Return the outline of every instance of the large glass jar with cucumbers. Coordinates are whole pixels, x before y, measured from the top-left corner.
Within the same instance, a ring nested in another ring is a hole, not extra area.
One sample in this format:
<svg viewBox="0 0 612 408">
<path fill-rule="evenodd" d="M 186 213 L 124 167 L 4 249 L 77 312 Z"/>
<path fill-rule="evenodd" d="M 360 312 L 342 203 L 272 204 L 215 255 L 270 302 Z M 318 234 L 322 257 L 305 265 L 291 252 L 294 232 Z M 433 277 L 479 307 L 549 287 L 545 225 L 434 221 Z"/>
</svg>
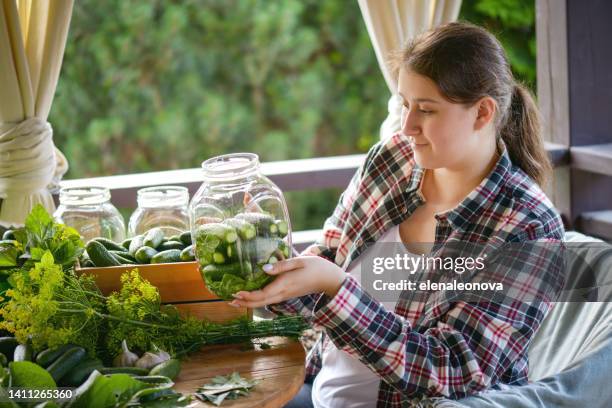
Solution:
<svg viewBox="0 0 612 408">
<path fill-rule="evenodd" d="M 261 173 L 258 155 L 249 153 L 239 153 L 214 157 L 202 163 L 204 182 L 194 196 L 189 207 L 190 225 L 195 256 L 200 266 L 200 271 L 208 288 L 222 299 L 232 300 L 232 294 L 242 290 L 250 291 L 262 288 L 274 279 L 263 271 L 262 266 L 268 263 L 272 264 L 291 256 L 291 228 L 286 202 L 280 189 L 270 180 Z"/>
</svg>

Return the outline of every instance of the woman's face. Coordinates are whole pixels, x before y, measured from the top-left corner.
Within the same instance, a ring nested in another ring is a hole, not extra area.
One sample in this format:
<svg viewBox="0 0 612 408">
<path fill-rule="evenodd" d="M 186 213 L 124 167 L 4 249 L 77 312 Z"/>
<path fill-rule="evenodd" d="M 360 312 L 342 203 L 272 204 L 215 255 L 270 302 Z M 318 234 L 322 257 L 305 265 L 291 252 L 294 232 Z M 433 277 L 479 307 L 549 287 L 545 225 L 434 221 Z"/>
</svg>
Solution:
<svg viewBox="0 0 612 408">
<path fill-rule="evenodd" d="M 402 121 L 402 133 L 406 136 L 411 137 L 414 148 L 416 162 L 420 167 L 428 169 L 447 168 L 461 168 L 483 148 L 483 134 L 477 130 L 478 103 L 471 107 L 461 104 L 450 102 L 443 97 L 437 86 L 431 79 L 408 70 L 401 69 L 399 77 L 399 95 L 403 98 Z"/>
</svg>

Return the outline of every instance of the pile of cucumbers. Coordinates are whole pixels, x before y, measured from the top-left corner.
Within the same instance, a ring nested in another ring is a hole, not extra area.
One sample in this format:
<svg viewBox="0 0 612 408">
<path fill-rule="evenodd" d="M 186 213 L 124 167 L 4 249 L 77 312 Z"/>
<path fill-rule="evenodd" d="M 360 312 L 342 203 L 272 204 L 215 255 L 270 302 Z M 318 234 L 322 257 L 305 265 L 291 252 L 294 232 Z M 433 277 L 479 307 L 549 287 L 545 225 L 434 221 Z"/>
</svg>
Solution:
<svg viewBox="0 0 612 408">
<path fill-rule="evenodd" d="M 194 250 L 190 231 L 169 237 L 165 237 L 162 228 L 152 228 L 145 233 L 125 240 L 120 244 L 108 239 L 100 237 L 93 239 L 87 243 L 85 253 L 81 260 L 81 267 L 104 267 L 125 265 L 149 264 L 183 262 L 195 261 Z"/>
<path fill-rule="evenodd" d="M 150 368 L 132 367 L 105 367 L 100 359 L 88 355 L 85 349 L 79 346 L 68 344 L 55 348 L 45 349 L 34 355 L 30 344 L 21 344 L 13 337 L 0 337 L 0 366 L 8 366 L 9 361 L 30 361 L 45 369 L 59 386 L 68 387 L 77 387 L 84 383 L 95 369 L 102 374 L 126 374 L 137 377 L 158 376 L 163 376 L 174 379 L 180 371 L 180 362 L 175 359 L 166 360 Z"/>
<path fill-rule="evenodd" d="M 270 214 L 249 212 L 238 214 L 221 222 L 206 223 L 197 228 L 195 234 L 195 254 L 200 266 L 200 271 L 207 286 L 211 291 L 221 298 L 227 300 L 233 299 L 232 294 L 242 290 L 250 291 L 262 288 L 273 280 L 273 277 L 265 273 L 261 267 L 265 264 L 271 264 L 290 257 L 290 248 L 284 239 L 288 233 L 288 225 L 286 221 L 274 219 Z"/>
</svg>

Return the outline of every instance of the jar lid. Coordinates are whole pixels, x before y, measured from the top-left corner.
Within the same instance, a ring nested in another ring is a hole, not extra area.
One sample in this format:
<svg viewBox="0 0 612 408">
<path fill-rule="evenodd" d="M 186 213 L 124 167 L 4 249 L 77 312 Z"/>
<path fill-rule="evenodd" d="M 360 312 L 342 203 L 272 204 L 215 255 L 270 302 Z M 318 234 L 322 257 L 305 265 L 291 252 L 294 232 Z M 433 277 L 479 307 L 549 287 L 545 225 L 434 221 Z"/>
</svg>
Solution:
<svg viewBox="0 0 612 408">
<path fill-rule="evenodd" d="M 104 187 L 90 186 L 84 187 L 73 187 L 61 188 L 59 196 L 60 204 L 67 205 L 93 205 L 102 204 L 110 201 L 111 195 L 109 189 Z"/>
<path fill-rule="evenodd" d="M 251 153 L 234 153 L 214 157 L 203 162 L 202 167 L 205 177 L 215 179 L 222 179 L 227 180 L 246 177 L 257 172 L 259 168 L 259 159 L 257 154 Z"/>
<path fill-rule="evenodd" d="M 187 187 L 175 186 L 157 186 L 155 187 L 151 187 L 139 189 L 137 193 L 137 201 L 139 207 L 165 207 L 186 206 L 189 201 L 189 195 Z"/>
</svg>

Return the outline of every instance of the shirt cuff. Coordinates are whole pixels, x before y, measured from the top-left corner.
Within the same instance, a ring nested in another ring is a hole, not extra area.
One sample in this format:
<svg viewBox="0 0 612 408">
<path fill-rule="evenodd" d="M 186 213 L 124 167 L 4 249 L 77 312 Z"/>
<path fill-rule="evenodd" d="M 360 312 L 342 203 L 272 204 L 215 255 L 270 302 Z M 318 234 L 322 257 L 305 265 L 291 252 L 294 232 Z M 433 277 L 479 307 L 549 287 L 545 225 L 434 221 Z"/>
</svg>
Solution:
<svg viewBox="0 0 612 408">
<path fill-rule="evenodd" d="M 364 295 L 368 296 L 363 290 L 355 278 L 347 274 L 336 294 L 332 297 L 322 294 L 318 297 L 313 310 L 313 326 L 335 331 L 343 328 L 344 332 L 352 330 L 355 323 L 351 315 L 353 310 L 358 307 L 358 303 L 362 300 Z M 335 344 L 341 347 L 347 343 L 341 342 L 343 344 Z"/>
</svg>

